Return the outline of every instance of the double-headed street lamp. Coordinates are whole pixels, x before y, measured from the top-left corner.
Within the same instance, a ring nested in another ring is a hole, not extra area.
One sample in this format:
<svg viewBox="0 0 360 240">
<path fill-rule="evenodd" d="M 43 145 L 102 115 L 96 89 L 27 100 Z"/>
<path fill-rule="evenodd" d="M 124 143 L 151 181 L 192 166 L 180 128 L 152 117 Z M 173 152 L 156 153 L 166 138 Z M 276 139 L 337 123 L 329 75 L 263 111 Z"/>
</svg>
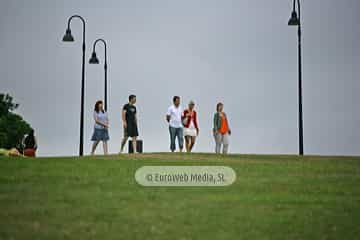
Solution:
<svg viewBox="0 0 360 240">
<path fill-rule="evenodd" d="M 299 122 L 299 155 L 303 155 L 304 154 L 303 141 L 303 121 L 302 100 L 302 67 L 301 46 L 301 13 L 300 0 L 297 0 L 298 9 L 298 13 L 297 15 L 296 8 L 296 0 L 293 0 L 293 10 L 291 14 L 291 17 L 288 23 L 289 26 L 298 26 L 298 98 Z"/>
<path fill-rule="evenodd" d="M 105 40 L 102 39 L 98 39 L 94 42 L 93 47 L 93 51 L 91 57 L 89 61 L 90 64 L 99 64 L 99 60 L 97 57 L 96 50 L 95 52 L 96 45 L 98 42 L 102 42 L 104 45 L 105 52 L 104 67 L 104 72 L 105 76 L 104 81 L 104 97 L 105 111 L 107 111 L 108 104 L 107 99 L 107 62 L 107 45 Z"/>
<path fill-rule="evenodd" d="M 84 140 L 83 142 L 84 130 L 84 102 L 85 82 L 85 47 L 86 49 L 85 42 L 85 22 L 84 18 L 78 15 L 72 15 L 68 20 L 68 24 L 65 35 L 64 36 L 62 40 L 65 42 L 74 42 L 74 38 L 71 33 L 70 24 L 72 19 L 77 18 L 81 20 L 83 24 L 83 28 L 82 57 L 82 70 L 81 89 L 81 102 L 80 123 L 80 137 L 79 152 L 79 156 L 83 156 L 83 148 Z"/>
</svg>

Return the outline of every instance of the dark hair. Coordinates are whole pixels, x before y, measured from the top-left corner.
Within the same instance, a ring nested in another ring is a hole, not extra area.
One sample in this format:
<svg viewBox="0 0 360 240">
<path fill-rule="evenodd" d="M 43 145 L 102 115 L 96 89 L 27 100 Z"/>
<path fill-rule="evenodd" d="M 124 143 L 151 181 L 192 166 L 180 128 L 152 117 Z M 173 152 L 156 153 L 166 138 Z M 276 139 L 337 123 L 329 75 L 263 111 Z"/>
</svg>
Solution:
<svg viewBox="0 0 360 240">
<path fill-rule="evenodd" d="M 174 102 L 179 99 L 180 101 L 180 97 L 178 96 L 174 96 L 173 98 L 173 102 Z"/>
<path fill-rule="evenodd" d="M 35 130 L 31 129 L 28 134 L 28 135 L 33 136 L 34 136 L 34 131 Z"/>
<path fill-rule="evenodd" d="M 221 105 L 222 107 L 223 105 L 223 103 L 219 102 L 218 104 L 217 102 L 216 109 L 217 113 L 218 112 Z"/>
<path fill-rule="evenodd" d="M 129 103 L 132 99 L 136 98 L 136 95 L 131 94 L 130 96 L 129 94 Z"/>
<path fill-rule="evenodd" d="M 95 104 L 94 111 L 98 113 L 99 113 L 100 109 L 99 110 L 99 105 L 104 103 L 100 100 L 98 100 Z M 104 110 L 101 110 L 103 112 L 104 114 Z"/>
</svg>

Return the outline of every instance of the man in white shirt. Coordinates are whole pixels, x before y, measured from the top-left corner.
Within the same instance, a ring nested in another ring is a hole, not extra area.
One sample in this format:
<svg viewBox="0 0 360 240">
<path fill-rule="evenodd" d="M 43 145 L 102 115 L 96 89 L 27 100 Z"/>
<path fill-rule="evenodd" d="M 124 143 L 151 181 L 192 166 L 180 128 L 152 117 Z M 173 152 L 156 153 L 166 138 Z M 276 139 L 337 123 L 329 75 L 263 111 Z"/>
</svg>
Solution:
<svg viewBox="0 0 360 240">
<path fill-rule="evenodd" d="M 166 119 L 169 124 L 170 142 L 170 148 L 173 153 L 176 149 L 176 143 L 175 145 L 176 136 L 178 139 L 178 143 L 180 152 L 182 152 L 183 146 L 183 132 L 182 113 L 182 109 L 180 105 L 180 97 L 178 96 L 174 96 L 173 99 L 173 105 L 169 107 L 166 115 Z"/>
</svg>

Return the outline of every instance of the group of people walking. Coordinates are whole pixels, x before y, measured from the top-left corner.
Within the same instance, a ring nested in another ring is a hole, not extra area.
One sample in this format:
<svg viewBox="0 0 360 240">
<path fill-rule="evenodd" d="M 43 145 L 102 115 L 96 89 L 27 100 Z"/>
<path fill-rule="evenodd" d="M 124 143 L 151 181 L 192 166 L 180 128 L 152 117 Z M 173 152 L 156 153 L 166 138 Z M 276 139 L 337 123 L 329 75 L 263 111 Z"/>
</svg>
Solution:
<svg viewBox="0 0 360 240">
<path fill-rule="evenodd" d="M 185 148 L 186 152 L 191 152 L 195 144 L 197 136 L 199 135 L 199 126 L 195 109 L 195 101 L 190 101 L 187 108 L 183 109 L 181 106 L 181 100 L 179 96 L 173 96 L 173 103 L 168 109 L 166 115 L 166 120 L 169 126 L 170 144 L 171 153 L 176 151 L 176 139 L 178 143 L 178 148 L 180 152 L 183 152 L 185 138 Z M 130 95 L 128 103 L 124 105 L 122 109 L 123 135 L 120 148 L 120 153 L 122 153 L 128 139 L 131 138 L 131 142 L 133 151 L 135 154 L 137 149 L 138 125 L 136 103 L 136 95 Z M 228 154 L 229 138 L 231 131 L 229 125 L 227 116 L 223 110 L 225 106 L 221 102 L 216 105 L 216 111 L 213 118 L 213 134 L 215 142 L 215 153 Z M 95 123 L 94 128 L 94 132 L 91 139 L 93 142 L 91 153 L 93 155 L 99 143 L 103 142 L 104 155 L 108 154 L 108 147 L 107 143 L 109 139 L 109 118 L 103 107 L 103 103 L 101 100 L 96 102 L 93 115 Z"/>
</svg>

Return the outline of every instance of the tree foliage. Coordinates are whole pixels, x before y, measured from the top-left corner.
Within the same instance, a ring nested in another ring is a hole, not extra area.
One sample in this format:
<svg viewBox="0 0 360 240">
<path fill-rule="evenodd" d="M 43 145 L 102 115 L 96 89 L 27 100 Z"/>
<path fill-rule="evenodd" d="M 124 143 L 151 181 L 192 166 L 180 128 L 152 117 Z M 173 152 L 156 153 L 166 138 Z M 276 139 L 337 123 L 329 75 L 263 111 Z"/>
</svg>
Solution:
<svg viewBox="0 0 360 240">
<path fill-rule="evenodd" d="M 18 108 L 19 104 L 13 102 L 13 98 L 8 94 L 0 94 L 0 148 L 10 148 L 18 146 L 22 139 L 24 135 L 28 133 L 32 128 L 20 115 L 13 113 L 14 110 Z"/>
<path fill-rule="evenodd" d="M 18 108 L 19 104 L 13 103 L 13 98 L 8 94 L 6 94 L 0 93 L 0 116 L 2 116 Z"/>
</svg>

